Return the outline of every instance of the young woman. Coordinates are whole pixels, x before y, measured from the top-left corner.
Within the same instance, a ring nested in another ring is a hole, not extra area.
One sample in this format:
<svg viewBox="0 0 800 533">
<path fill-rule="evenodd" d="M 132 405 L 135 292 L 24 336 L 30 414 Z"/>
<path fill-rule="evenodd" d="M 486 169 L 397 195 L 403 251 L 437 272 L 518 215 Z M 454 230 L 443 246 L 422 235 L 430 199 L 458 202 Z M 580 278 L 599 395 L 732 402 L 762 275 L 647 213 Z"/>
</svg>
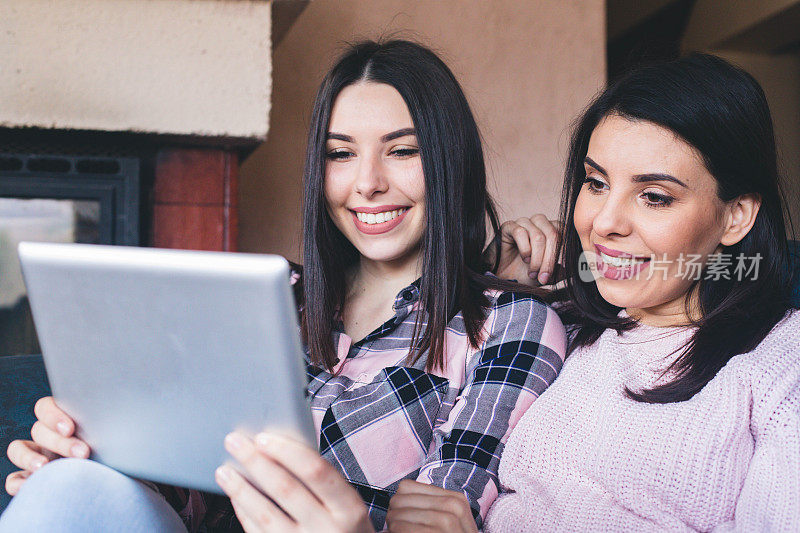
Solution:
<svg viewBox="0 0 800 533">
<path fill-rule="evenodd" d="M 763 91 L 750 75 L 714 56 L 694 55 L 677 61 L 639 69 L 610 87 L 594 101 L 581 118 L 572 139 L 562 205 L 563 245 L 567 282 L 561 314 L 571 334 L 570 354 L 557 381 L 524 415 L 507 443 L 500 467 L 500 485 L 507 490 L 494 503 L 485 522 L 485 531 L 800 531 L 800 314 L 790 308 L 790 266 L 772 123 Z M 411 481 L 401 484 L 386 518 L 391 531 L 455 531 L 447 526 L 465 511 L 461 495 L 426 487 L 437 499 L 418 498 L 421 486 Z"/>
<path fill-rule="evenodd" d="M 362 529 L 383 528 L 389 502 L 401 480 L 411 479 L 465 494 L 470 522 L 478 525 L 498 492 L 497 468 L 504 443 L 517 420 L 559 373 L 566 348 L 566 336 L 557 315 L 525 288 L 485 274 L 492 268 L 483 260 L 487 218 L 499 236 L 494 209 L 487 193 L 480 137 L 466 99 L 449 69 L 429 50 L 404 40 L 379 44 L 368 42 L 351 47 L 324 79 L 314 106 L 306 160 L 304 267 L 297 285 L 301 303 L 302 331 L 308 348 L 309 400 L 320 435 L 319 452 L 306 464 L 314 489 L 345 497 L 356 511 L 336 517 Z M 189 530 L 238 528 L 230 504 L 193 491 L 157 486 L 171 506 L 156 501 L 150 488 L 88 461 L 54 461 L 29 478 L 0 521 L 0 530 L 65 523 L 79 529 L 112 514 L 120 523 L 143 522 L 150 529 L 174 527 L 177 510 Z M 276 514 L 272 525 L 282 529 L 303 520 L 313 531 L 332 528 L 323 498 L 299 502 L 290 475 L 281 476 L 274 461 L 251 462 L 253 442 L 235 433 L 225 441 L 230 452 L 250 469 L 258 491 L 230 468 L 220 468 L 218 482 L 233 498 L 234 509 L 246 530 L 265 514 L 250 515 L 252 502 L 275 506 L 260 493 L 267 493 L 291 515 Z M 39 402 L 32 441 L 16 441 L 9 449 L 9 458 L 23 470 L 6 481 L 13 493 L 27 476 L 54 455 L 87 457 L 89 448 L 73 436 L 74 424 L 49 398 Z M 314 479 L 331 470 L 346 489 Z"/>
</svg>

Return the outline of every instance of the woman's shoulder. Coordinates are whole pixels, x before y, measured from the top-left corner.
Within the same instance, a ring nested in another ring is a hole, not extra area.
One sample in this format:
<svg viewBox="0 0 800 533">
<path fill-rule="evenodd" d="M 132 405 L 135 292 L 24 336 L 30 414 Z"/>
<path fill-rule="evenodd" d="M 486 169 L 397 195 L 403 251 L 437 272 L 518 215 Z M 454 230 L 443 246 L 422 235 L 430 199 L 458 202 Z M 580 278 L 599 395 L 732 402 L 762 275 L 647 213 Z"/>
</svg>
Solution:
<svg viewBox="0 0 800 533">
<path fill-rule="evenodd" d="M 518 304 L 519 303 L 537 309 L 540 313 L 550 307 L 544 302 L 542 298 L 532 291 L 507 289 L 489 288 L 484 291 L 485 296 L 489 299 L 492 308 Z"/>
<path fill-rule="evenodd" d="M 783 318 L 776 323 L 760 343 L 749 353 L 740 358 L 747 361 L 751 367 L 774 367 L 781 364 L 800 367 L 800 310 L 792 309 L 787 312 Z"/>
<path fill-rule="evenodd" d="M 790 309 L 785 315 L 772 329 L 768 335 L 764 340 L 778 343 L 782 345 L 790 345 L 796 348 L 800 342 L 800 309 Z"/>
<path fill-rule="evenodd" d="M 527 291 L 489 289 L 485 293 L 489 303 L 485 327 L 491 337 L 501 337 L 505 339 L 517 338 L 538 343 L 556 352 L 563 362 L 566 353 L 567 337 L 564 326 L 556 311 L 535 294 Z"/>
<path fill-rule="evenodd" d="M 731 362 L 741 381 L 745 382 L 751 391 L 753 400 L 753 417 L 768 419 L 777 407 L 789 395 L 795 393 L 800 386 L 800 310 L 790 310 L 772 329 L 768 335 L 751 352 L 734 357 Z"/>
<path fill-rule="evenodd" d="M 557 313 L 535 293 L 522 290 L 508 290 L 489 288 L 484 293 L 489 302 L 488 308 L 490 313 L 503 312 L 507 316 L 509 320 L 520 320 L 522 316 L 537 318 L 538 317 L 545 318 L 554 313 L 558 319 Z"/>
</svg>

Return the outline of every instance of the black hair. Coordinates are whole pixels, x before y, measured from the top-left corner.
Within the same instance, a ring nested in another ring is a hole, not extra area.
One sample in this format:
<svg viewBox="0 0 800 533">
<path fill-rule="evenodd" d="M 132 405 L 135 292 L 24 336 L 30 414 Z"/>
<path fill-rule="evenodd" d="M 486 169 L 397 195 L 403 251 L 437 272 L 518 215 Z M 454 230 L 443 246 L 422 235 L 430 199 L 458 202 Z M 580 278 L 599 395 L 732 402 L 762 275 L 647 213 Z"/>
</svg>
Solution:
<svg viewBox="0 0 800 533">
<path fill-rule="evenodd" d="M 583 281 L 578 274 L 582 248 L 574 223 L 575 203 L 585 179 L 584 160 L 592 133 L 601 120 L 610 115 L 617 115 L 633 121 L 645 121 L 667 128 L 697 150 L 709 172 L 717 181 L 717 196 L 725 203 L 745 194 L 757 195 L 761 202 L 753 227 L 739 243 L 723 248 L 722 252 L 733 256 L 760 257 L 758 276 L 746 276 L 740 281 L 729 268 L 727 276 L 715 276 L 694 281 L 690 289 L 699 304 L 699 318 L 693 321 L 697 329 L 668 370 L 674 373 L 674 379 L 648 390 L 626 392 L 631 397 L 642 402 L 665 403 L 687 400 L 702 389 L 733 356 L 753 350 L 790 308 L 790 265 L 788 252 L 784 196 L 781 192 L 772 119 L 763 90 L 750 74 L 715 56 L 704 54 L 694 54 L 674 61 L 644 66 L 627 74 L 604 90 L 589 106 L 577 122 L 572 136 L 562 196 L 561 215 L 563 221 L 562 247 L 567 279 L 563 320 L 576 326 L 570 350 L 595 342 L 606 328 L 613 328 L 620 332 L 637 326 L 633 319 L 618 316 L 621 309 L 604 300 L 593 281 Z"/>
<path fill-rule="evenodd" d="M 424 325 L 420 313 L 415 327 L 409 357 L 414 360 L 428 350 L 427 369 L 444 368 L 444 336 L 447 323 L 458 311 L 462 312 L 469 341 L 475 347 L 478 343 L 488 301 L 482 292 L 489 286 L 498 284 L 482 274 L 492 269 L 481 256 L 487 240 L 487 217 L 498 243 L 498 221 L 492 201 L 486 190 L 486 173 L 479 131 L 463 91 L 451 71 L 434 52 L 418 44 L 404 40 L 391 40 L 384 42 L 365 41 L 350 46 L 326 75 L 316 96 L 308 139 L 304 177 L 304 262 L 301 325 L 312 363 L 332 369 L 337 360 L 331 337 L 335 312 L 343 306 L 346 290 L 345 273 L 358 261 L 359 253 L 333 223 L 327 211 L 323 189 L 326 159 L 326 144 L 332 108 L 336 98 L 345 87 L 364 81 L 386 84 L 395 88 L 406 103 L 416 130 L 425 181 L 426 227 L 422 242 L 423 260 L 420 284 L 420 302 L 426 316 Z"/>
</svg>

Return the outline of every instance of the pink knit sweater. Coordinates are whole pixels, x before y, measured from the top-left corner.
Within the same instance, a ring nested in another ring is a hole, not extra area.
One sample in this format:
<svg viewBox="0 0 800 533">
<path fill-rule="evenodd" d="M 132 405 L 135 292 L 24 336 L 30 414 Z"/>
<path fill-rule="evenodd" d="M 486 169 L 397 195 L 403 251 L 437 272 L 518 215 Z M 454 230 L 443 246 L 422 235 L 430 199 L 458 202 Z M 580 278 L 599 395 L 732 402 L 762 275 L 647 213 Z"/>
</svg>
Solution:
<svg viewBox="0 0 800 533">
<path fill-rule="evenodd" d="M 690 328 L 658 328 L 642 325 L 620 336 L 608 329 L 594 345 L 575 352 L 567 360 L 559 377 L 523 416 L 507 443 L 498 473 L 504 493 L 493 504 L 485 524 L 486 532 L 550 531 L 800 531 L 800 311 L 785 317 L 754 351 L 734 357 L 703 390 L 689 401 L 662 405 L 635 402 L 624 395 L 623 385 L 634 389 L 658 383 L 660 369 L 675 356 L 668 355 L 693 333 Z"/>
</svg>

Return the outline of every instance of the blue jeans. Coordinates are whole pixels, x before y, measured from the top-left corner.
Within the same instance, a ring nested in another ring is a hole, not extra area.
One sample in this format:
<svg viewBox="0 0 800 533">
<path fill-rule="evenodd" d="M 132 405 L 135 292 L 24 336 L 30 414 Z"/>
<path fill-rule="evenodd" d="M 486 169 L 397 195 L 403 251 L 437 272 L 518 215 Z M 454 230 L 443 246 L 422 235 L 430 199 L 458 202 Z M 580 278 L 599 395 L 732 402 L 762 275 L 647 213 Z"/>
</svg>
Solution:
<svg viewBox="0 0 800 533">
<path fill-rule="evenodd" d="M 143 484 L 114 470 L 93 461 L 69 458 L 56 460 L 46 465 L 32 475 L 24 484 L 0 518 L 0 533 L 14 533 L 31 531 L 64 532 L 176 532 L 186 533 L 186 528 L 177 514 L 162 496 Z"/>
</svg>

